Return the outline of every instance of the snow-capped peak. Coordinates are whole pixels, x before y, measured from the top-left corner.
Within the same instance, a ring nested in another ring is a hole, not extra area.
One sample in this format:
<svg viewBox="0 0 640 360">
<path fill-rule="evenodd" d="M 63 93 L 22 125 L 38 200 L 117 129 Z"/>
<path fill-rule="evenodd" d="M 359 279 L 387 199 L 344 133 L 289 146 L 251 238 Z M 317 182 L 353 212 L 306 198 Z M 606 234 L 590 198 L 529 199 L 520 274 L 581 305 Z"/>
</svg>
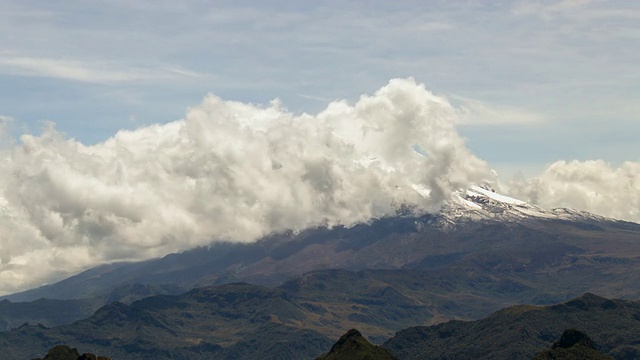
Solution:
<svg viewBox="0 0 640 360">
<path fill-rule="evenodd" d="M 535 205 L 497 193 L 488 183 L 480 185 L 472 185 L 467 189 L 456 192 L 441 210 L 441 216 L 445 223 L 452 225 L 462 221 L 473 221 L 486 220 L 506 222 L 520 222 L 543 219 L 572 220 L 605 219 L 589 213 L 568 209 L 559 209 L 547 210 Z"/>
<path fill-rule="evenodd" d="M 493 189 L 476 185 L 472 185 L 466 192 L 467 197 L 485 197 L 495 201 L 507 204 L 518 205 L 526 205 L 526 202 L 496 193 Z"/>
</svg>

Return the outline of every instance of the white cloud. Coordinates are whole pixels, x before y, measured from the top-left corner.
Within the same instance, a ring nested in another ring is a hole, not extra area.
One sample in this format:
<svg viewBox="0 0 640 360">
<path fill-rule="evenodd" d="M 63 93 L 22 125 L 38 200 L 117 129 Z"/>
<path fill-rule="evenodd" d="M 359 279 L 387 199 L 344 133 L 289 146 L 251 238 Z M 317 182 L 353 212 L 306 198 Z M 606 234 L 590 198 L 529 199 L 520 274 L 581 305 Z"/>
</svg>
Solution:
<svg viewBox="0 0 640 360">
<path fill-rule="evenodd" d="M 494 165 L 508 161 L 529 166 L 567 157 L 598 158 L 620 163 L 636 152 L 638 79 L 637 19 L 640 13 L 637 3 L 604 1 L 424 2 L 319 2 L 281 6 L 259 1 L 206 4 L 201 2 L 107 1 L 84 3 L 30 3 L 1 0 L 0 32 L 20 35 L 0 38 L 0 86 L 3 90 L 2 111 L 33 128 L 40 119 L 55 119 L 58 127 L 82 141 L 101 141 L 123 127 L 134 125 L 126 120 L 133 113 L 139 125 L 179 118 L 186 103 L 208 91 L 249 102 L 281 97 L 293 113 L 311 112 L 333 99 L 353 99 L 390 78 L 413 75 L 440 93 L 464 94 L 462 109 L 454 110 L 453 123 L 495 125 L 467 133 L 475 150 Z M 28 259 L 29 249 L 42 249 L 51 258 L 44 262 L 54 264 L 57 246 L 41 234 L 44 230 L 54 239 L 60 226 L 73 234 L 109 233 L 108 222 L 129 221 L 127 237 L 149 225 L 138 214 L 149 206 L 152 216 L 181 219 L 174 228 L 189 234 L 178 246 L 200 242 L 195 230 L 203 220 L 191 215 L 200 211 L 208 215 L 205 203 L 186 209 L 179 201 L 161 212 L 158 208 L 173 195 L 155 194 L 170 191 L 165 161 L 153 157 L 152 165 L 135 156 L 141 152 L 132 137 L 149 144 L 146 152 L 166 155 L 154 141 L 154 136 L 183 137 L 177 127 L 195 123 L 190 116 L 173 125 L 153 126 L 118 135 L 93 147 L 63 138 L 56 130 L 28 139 L 38 150 L 18 158 L 18 146 L 8 155 L 3 153 L 3 165 L 24 161 L 23 169 L 41 167 L 39 178 L 55 192 L 68 181 L 58 173 L 44 171 L 44 166 L 65 168 L 76 181 L 68 192 L 85 185 L 113 193 L 106 199 L 91 198 L 99 193 L 81 194 L 90 211 L 56 216 L 30 208 L 31 204 L 11 201 L 2 206 L 14 219 L 15 232 L 29 239 L 25 251 L 7 259 Z M 116 167 L 108 151 L 119 152 L 122 173 L 151 172 L 151 166 L 160 166 L 155 176 L 138 175 L 130 192 L 135 194 L 117 213 L 103 210 L 128 192 L 100 177 L 92 183 L 93 168 Z M 126 257 L 127 250 L 141 257 L 169 250 L 170 246 L 154 244 L 117 247 L 88 236 L 78 247 L 92 250 L 85 262 L 104 261 Z M 319 159 L 307 171 L 329 180 L 346 165 L 324 166 Z M 248 106 L 264 116 L 272 110 L 296 124 L 304 120 L 283 110 Z M 9 193 L 20 189 L 30 196 L 28 188 L 38 182 L 28 176 L 23 189 L 17 184 L 5 189 L 5 180 L 0 180 L 0 188 Z M 6 274 L 19 274 L 34 284 L 36 276 L 5 263 Z M 263 141 L 255 124 L 249 127 L 250 140 Z M 224 168 L 222 179 L 233 178 L 238 171 L 234 166 Z M 239 219 L 238 229 L 267 229 Z M 329 107 L 348 110 L 355 107 L 336 102 Z M 1 238 L 2 249 L 20 247 Z M 147 192 L 154 203 L 148 206 L 140 198 Z M 510 128 L 507 136 L 500 125 L 527 124 Z M 232 113 L 238 103 L 221 102 Z M 319 116 L 309 117 L 319 130 Z M 92 164 L 88 169 L 80 168 L 84 160 Z M 8 133 L 17 134 L 15 122 Z M 354 154 L 363 155 L 367 152 L 359 148 Z M 334 172 L 320 171 L 327 166 Z M 353 139 L 346 144 L 361 144 Z M 76 224 L 70 219 L 85 219 Z"/>
<path fill-rule="evenodd" d="M 0 139 L 5 137 L 7 134 L 7 127 L 11 125 L 14 121 L 13 117 L 12 117 L 5 115 L 0 115 Z"/>
<path fill-rule="evenodd" d="M 618 219 L 640 222 L 640 162 L 626 162 L 616 169 L 602 160 L 574 161 L 559 161 L 552 164 L 542 173 L 530 180 L 518 179 L 511 181 L 509 185 L 509 193 L 514 196 L 534 203 L 546 208 L 567 207 L 586 211 Z"/>
<path fill-rule="evenodd" d="M 147 81 L 168 80 L 183 77 L 195 77 L 202 76 L 193 71 L 176 67 L 152 68 L 127 68 L 121 69 L 111 64 L 48 58 L 18 57 L 11 57 L 5 56 L 0 58 L 0 72 L 24 76 L 49 77 L 91 83 L 111 83 L 137 81 Z"/>
<path fill-rule="evenodd" d="M 486 103 L 478 100 L 456 96 L 451 98 L 459 101 L 460 115 L 459 122 L 466 125 L 494 125 L 517 124 L 528 124 L 539 123 L 543 121 L 545 116 L 511 106 L 498 105 Z"/>
<path fill-rule="evenodd" d="M 12 132 L 14 125 L 15 121 L 13 117 L 5 115 L 0 115 L 0 150 L 13 146 L 15 144 L 15 140 L 12 136 Z"/>
<path fill-rule="evenodd" d="M 297 230 L 324 223 L 349 225 L 394 213 L 401 204 L 412 203 L 421 211 L 434 211 L 452 192 L 483 180 L 495 178 L 486 163 L 472 154 L 455 128 L 462 111 L 410 79 L 398 79 L 351 105 L 345 101 L 335 101 L 317 115 L 295 115 L 286 111 L 277 99 L 266 107 L 221 99 L 211 94 L 200 105 L 190 109 L 182 120 L 120 132 L 103 142 L 90 146 L 65 137 L 49 122 L 41 135 L 23 135 L 20 142 L 0 152 L 0 280 L 0 293 L 12 292 L 48 282 L 93 265 L 112 261 L 148 258 L 220 240 L 251 241 L 271 232 L 292 229 Z M 627 162 L 617 169 L 602 161 L 556 162 L 534 179 L 511 181 L 508 194 L 547 207 L 571 207 L 621 219 L 640 221 L 640 163 Z"/>
<path fill-rule="evenodd" d="M 412 80 L 394 80 L 371 96 L 363 96 L 353 105 L 340 101 L 334 102 L 316 116 L 307 115 L 295 116 L 285 111 L 277 100 L 265 107 L 223 100 L 210 94 L 200 106 L 190 109 L 183 120 L 121 132 L 104 142 L 90 146 L 66 138 L 50 124 L 40 136 L 22 135 L 22 144 L 2 154 L 0 219 L 0 292 L 16 290 L 51 280 L 53 271 L 70 272 L 101 262 L 151 257 L 219 240 L 250 241 L 274 231 L 303 228 L 323 223 L 348 225 L 394 213 L 401 203 L 415 203 L 421 211 L 434 210 L 455 190 L 491 176 L 487 164 L 470 153 L 454 127 L 457 112 L 445 99 L 432 94 Z"/>
</svg>

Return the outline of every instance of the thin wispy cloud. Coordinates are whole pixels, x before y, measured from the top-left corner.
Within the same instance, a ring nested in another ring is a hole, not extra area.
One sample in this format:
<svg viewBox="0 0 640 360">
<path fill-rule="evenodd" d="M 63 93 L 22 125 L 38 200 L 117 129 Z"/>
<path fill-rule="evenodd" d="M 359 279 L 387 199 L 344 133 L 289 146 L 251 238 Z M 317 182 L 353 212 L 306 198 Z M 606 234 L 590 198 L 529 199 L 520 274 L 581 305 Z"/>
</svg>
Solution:
<svg viewBox="0 0 640 360">
<path fill-rule="evenodd" d="M 328 98 L 319 96 L 306 94 L 297 94 L 301 97 L 310 100 L 312 100 L 324 103 L 328 103 L 334 100 L 336 100 Z"/>
<path fill-rule="evenodd" d="M 10 75 L 45 77 L 91 83 L 106 84 L 124 82 L 143 82 L 164 81 L 184 77 L 197 77 L 201 75 L 193 71 L 176 67 L 152 68 L 129 68 L 121 69 L 113 64 L 45 58 L 19 57 L 0 57 L 0 72 Z"/>
<path fill-rule="evenodd" d="M 12 117 L 0 114 L 0 144 L 3 142 L 10 141 L 9 136 L 9 128 L 14 121 Z"/>
<path fill-rule="evenodd" d="M 559 1 L 546 2 L 540 1 L 525 1 L 519 3 L 512 8 L 512 13 L 518 15 L 535 15 L 547 19 L 556 14 L 561 13 L 561 14 L 573 11 L 579 10 L 589 4 L 595 2 L 592 0 L 563 0 Z"/>
<path fill-rule="evenodd" d="M 514 107 L 489 104 L 478 100 L 456 96 L 451 97 L 456 101 L 460 112 L 459 124 L 464 125 L 489 125 L 493 126 L 506 125 L 527 125 L 538 124 L 545 121 L 545 116 Z"/>
</svg>

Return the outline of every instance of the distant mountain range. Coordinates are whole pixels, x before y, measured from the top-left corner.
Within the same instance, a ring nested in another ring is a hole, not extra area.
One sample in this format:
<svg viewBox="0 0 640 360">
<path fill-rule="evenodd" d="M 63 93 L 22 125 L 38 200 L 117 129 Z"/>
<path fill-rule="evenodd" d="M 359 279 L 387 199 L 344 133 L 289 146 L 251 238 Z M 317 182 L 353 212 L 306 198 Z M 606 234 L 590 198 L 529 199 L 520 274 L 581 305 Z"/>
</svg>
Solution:
<svg viewBox="0 0 640 360">
<path fill-rule="evenodd" d="M 327 336 L 303 325 L 312 323 L 316 313 L 294 300 L 282 290 L 240 283 L 226 285 L 196 289 L 179 296 L 152 296 L 128 305 L 116 302 L 101 308 L 91 317 L 70 324 L 52 328 L 41 326 L 23 326 L 8 332 L 0 333 L 0 345 L 5 359 L 29 359 L 44 353 L 55 344 L 69 344 L 93 353 L 109 354 L 112 359 L 150 358 L 157 359 L 190 359 L 199 357 L 233 359 L 294 359 L 313 358 L 330 346 L 332 342 Z"/>
<path fill-rule="evenodd" d="M 381 358 L 388 353 L 400 360 L 425 359 L 531 359 L 537 354 L 545 354 L 559 346 L 552 347 L 566 329 L 578 329 L 588 333 L 595 340 L 587 342 L 588 348 L 578 347 L 567 351 L 599 355 L 598 351 L 616 359 L 637 359 L 640 355 L 640 302 L 612 300 L 588 294 L 561 304 L 546 306 L 518 305 L 501 310 L 484 319 L 473 321 L 451 321 L 437 325 L 413 327 L 400 331 L 382 345 L 386 352 L 373 346 L 352 332 L 332 346 L 337 328 L 376 329 L 376 320 L 382 317 L 393 318 L 398 313 L 381 311 L 384 306 L 370 308 L 371 317 L 346 317 L 345 308 L 318 301 L 311 304 L 282 289 L 274 289 L 241 283 L 194 289 L 181 296 L 154 296 L 126 305 L 117 302 L 101 308 L 92 316 L 69 325 L 50 328 L 39 325 L 25 325 L 7 332 L 0 332 L 0 343 L 4 359 L 30 359 L 58 344 L 68 344 L 95 353 L 109 354 L 112 359 L 152 358 L 157 360 L 202 358 L 221 359 L 313 359 L 324 353 L 323 359 L 342 359 L 338 354 L 372 353 Z M 554 351 L 563 353 L 562 348 Z"/>
<path fill-rule="evenodd" d="M 275 286 L 311 271 L 326 269 L 343 269 L 355 271 L 366 269 L 407 269 L 445 273 L 464 273 L 466 277 L 492 279 L 523 290 L 534 288 L 537 294 L 519 300 L 532 303 L 552 303 L 591 291 L 610 296 L 626 298 L 640 296 L 640 285 L 633 287 L 628 284 L 640 284 L 640 224 L 605 218 L 587 213 L 564 209 L 548 210 L 497 194 L 487 187 L 474 186 L 467 191 L 454 196 L 438 214 L 418 216 L 408 214 L 378 219 L 352 227 L 316 228 L 297 233 L 290 232 L 272 235 L 253 243 L 215 243 L 206 248 L 199 248 L 143 262 L 102 265 L 57 283 L 0 298 L 14 301 L 32 301 L 40 298 L 57 299 L 76 299 L 100 296 L 106 299 L 116 288 L 144 285 L 147 292 L 176 293 L 198 287 L 241 281 L 268 286 Z"/>
<path fill-rule="evenodd" d="M 143 262 L 102 265 L 57 283 L 4 297 L 0 304 L 0 326 L 11 331 L 0 333 L 0 344 L 15 360 L 41 356 L 56 344 L 64 343 L 96 353 L 109 354 L 114 359 L 128 359 L 135 355 L 163 359 L 201 356 L 230 359 L 235 358 L 313 359 L 323 353 L 349 329 L 357 328 L 377 345 L 391 338 L 384 346 L 400 359 L 410 359 L 420 353 L 451 352 L 453 358 L 468 356 L 473 352 L 530 357 L 552 345 L 566 329 L 582 324 L 548 315 L 549 324 L 537 324 L 550 331 L 539 336 L 525 324 L 521 338 L 535 337 L 521 352 L 509 348 L 510 337 L 507 343 L 472 337 L 495 326 L 510 334 L 519 334 L 519 327 L 504 327 L 508 322 L 536 320 L 535 314 L 554 314 L 555 308 L 522 307 L 498 312 L 479 322 L 446 321 L 481 319 L 500 309 L 518 304 L 544 305 L 563 302 L 589 292 L 612 298 L 640 299 L 640 225 L 566 209 L 547 210 L 497 194 L 486 186 L 475 186 L 455 196 L 438 214 L 412 215 L 410 211 L 350 227 L 318 228 L 272 235 L 253 243 L 219 243 Z M 603 351 L 620 359 L 636 351 L 632 340 L 615 341 L 589 328 L 583 329 L 599 344 L 609 344 Z M 578 299 L 589 307 L 587 314 L 603 321 L 611 312 L 600 314 L 589 295 Z M 419 345 L 418 338 L 433 339 L 432 349 Z M 632 309 L 635 303 L 614 300 L 618 307 Z M 463 345 L 483 343 L 487 349 L 465 349 Z M 504 318 L 503 323 L 480 324 Z"/>
</svg>

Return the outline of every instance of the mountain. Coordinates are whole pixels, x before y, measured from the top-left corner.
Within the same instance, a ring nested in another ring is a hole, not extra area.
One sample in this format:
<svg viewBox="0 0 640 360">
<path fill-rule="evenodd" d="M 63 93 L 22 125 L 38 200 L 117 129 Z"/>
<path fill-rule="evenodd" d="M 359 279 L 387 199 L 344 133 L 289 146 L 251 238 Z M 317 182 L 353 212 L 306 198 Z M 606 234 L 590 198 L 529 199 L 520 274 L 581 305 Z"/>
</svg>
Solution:
<svg viewBox="0 0 640 360">
<path fill-rule="evenodd" d="M 14 329 L 0 333 L 4 359 L 36 358 L 58 344 L 68 344 L 116 359 L 142 358 L 169 359 L 212 358 L 237 359 L 313 359 L 328 349 L 333 341 L 352 328 L 361 329 L 372 343 L 383 344 L 397 359 L 438 358 L 498 358 L 529 359 L 538 354 L 591 350 L 557 347 L 545 352 L 566 328 L 589 332 L 603 353 L 620 360 L 640 357 L 640 346 L 635 336 L 640 328 L 640 306 L 634 301 L 604 299 L 587 292 L 618 298 L 640 298 L 640 225 L 565 209 L 547 210 L 497 194 L 486 186 L 477 186 L 456 195 L 438 214 L 414 215 L 408 212 L 350 227 L 324 227 L 272 235 L 253 243 L 219 243 L 150 261 L 102 265 L 57 283 L 6 297 L 0 304 L 0 324 Z M 353 333 L 343 344 L 364 344 Z M 559 303 L 552 306 L 532 306 Z"/>
<path fill-rule="evenodd" d="M 526 223 L 538 220 L 552 220 L 592 224 L 614 220 L 586 212 L 563 208 L 547 210 L 535 205 L 499 194 L 489 184 L 473 185 L 466 191 L 453 194 L 452 199 L 445 204 L 440 214 L 446 225 L 455 227 L 461 223 L 472 221 L 492 221 Z M 586 228 L 598 229 L 586 224 Z"/>
<path fill-rule="evenodd" d="M 399 332 L 382 346 L 402 360 L 420 359 L 531 359 L 538 353 L 549 347 L 554 340 L 560 338 L 565 329 L 576 329 L 589 332 L 595 342 L 600 345 L 600 352 L 618 359 L 635 359 L 640 357 L 640 345 L 637 340 L 640 329 L 640 302 L 617 300 L 611 300 L 591 294 L 586 294 L 580 297 L 557 305 L 543 306 L 520 305 L 501 310 L 484 319 L 473 321 L 454 321 L 427 327 L 412 327 Z"/>
<path fill-rule="evenodd" d="M 403 328 L 443 321 L 451 317 L 479 317 L 486 314 L 487 308 L 502 307 L 506 301 L 484 286 L 497 285 L 490 282 L 478 287 L 475 282 L 460 282 L 457 275 L 445 281 L 442 274 L 411 270 L 363 270 L 356 272 L 336 269 L 315 271 L 288 281 L 275 289 L 241 283 L 196 289 L 179 296 L 152 296 L 128 305 L 116 302 L 100 309 L 91 317 L 68 325 L 49 329 L 43 326 L 23 326 L 5 334 L 0 333 L 0 346 L 7 347 L 6 354 L 13 354 L 21 349 L 40 349 L 40 353 L 57 343 L 68 343 L 96 353 L 109 353 L 115 358 L 128 358 L 146 355 L 150 349 L 161 349 L 151 354 L 155 357 L 206 354 L 210 356 L 230 356 L 243 348 L 238 344 L 251 343 L 253 347 L 260 345 L 263 353 L 270 348 L 268 341 L 292 341 L 296 331 L 306 330 L 311 343 L 330 342 L 355 326 L 367 332 L 370 341 L 381 343 Z M 175 338 L 205 339 L 214 344 L 226 344 L 222 348 L 190 349 Z M 313 353 L 286 347 L 282 342 L 283 351 L 290 354 L 291 358 L 310 358 L 323 352 L 329 345 L 323 348 L 311 348 L 318 351 Z M 485 290 L 493 295 L 479 301 Z M 194 326 L 201 326 L 208 331 L 188 329 Z M 244 353 L 243 357 L 251 358 L 258 353 Z M 192 318 L 197 318 L 199 322 L 192 324 Z M 114 341 L 113 336 L 126 339 Z M 218 338 L 213 328 L 221 333 Z M 31 357 L 36 353 L 23 353 Z M 459 291 L 458 295 L 447 295 Z M 169 355 L 161 350 L 171 351 Z M 137 334 L 149 334 L 144 337 Z"/>
<path fill-rule="evenodd" d="M 39 299 L 31 302 L 22 302 L 14 303 L 8 300 L 4 300 L 0 301 L 0 331 L 8 330 L 12 328 L 16 328 L 25 323 L 40 324 L 47 326 L 54 326 L 64 324 L 90 316 L 96 310 L 105 303 L 99 299 L 83 299 L 63 300 Z"/>
<path fill-rule="evenodd" d="M 49 327 L 66 324 L 88 317 L 103 305 L 116 301 L 129 304 L 135 301 L 152 295 L 173 294 L 179 294 L 184 292 L 179 288 L 169 285 L 163 286 L 133 284 L 117 287 L 105 295 L 79 299 L 48 299 L 42 298 L 27 302 L 13 302 L 6 299 L 0 301 L 0 331 L 10 330 L 26 323 L 43 325 Z"/>
<path fill-rule="evenodd" d="M 521 298 L 525 302 L 540 304 L 565 300 L 591 290 L 610 297 L 630 298 L 640 296 L 640 285 L 640 225 L 566 209 L 548 210 L 497 194 L 486 186 L 475 186 L 454 196 L 439 213 L 416 216 L 409 213 L 374 220 L 348 228 L 337 226 L 332 228 L 320 227 L 296 233 L 290 232 L 270 235 L 254 243 L 213 243 L 210 247 L 194 249 L 148 261 L 102 265 L 57 283 L 4 297 L 12 301 L 31 301 L 39 298 L 68 299 L 106 296 L 117 287 L 134 285 L 171 287 L 175 293 L 198 287 L 241 281 L 270 286 L 274 286 L 310 271 L 325 269 L 344 269 L 355 271 L 366 269 L 405 269 L 465 273 L 473 278 L 500 279 L 507 290 L 535 288 L 536 296 Z M 548 286 L 565 289 L 559 294 Z"/>
<path fill-rule="evenodd" d="M 312 322 L 314 314 L 288 297 L 285 291 L 241 283 L 213 287 L 199 288 L 178 296 L 163 295 L 148 297 L 128 305 L 116 302 L 101 308 L 88 318 L 66 325 L 50 328 L 26 325 L 7 332 L 0 332 L 0 346 L 3 350 L 3 359 L 12 360 L 35 358 L 57 344 L 68 344 L 99 354 L 108 354 L 114 359 L 150 358 L 159 359 L 221 358 L 230 359 L 310 359 L 323 352 L 332 342 L 328 337 L 303 325 Z"/>
<path fill-rule="evenodd" d="M 151 296 L 128 305 L 116 302 L 101 308 L 89 318 L 53 328 L 27 325 L 0 334 L 0 346 L 3 350 L 3 359 L 12 360 L 32 358 L 59 344 L 70 344 L 94 353 L 108 354 L 115 360 L 138 358 L 169 359 L 213 358 L 220 359 L 313 359 L 330 347 L 334 339 L 341 338 L 326 355 L 327 359 L 358 355 L 386 356 L 384 352 L 372 345 L 358 332 L 346 331 L 353 328 L 374 329 L 380 326 L 379 319 L 393 320 L 403 316 L 407 319 L 428 309 L 420 308 L 409 309 L 404 313 L 398 311 L 403 303 L 394 296 L 374 302 L 375 297 L 366 298 L 367 292 L 357 291 L 353 293 L 355 299 L 335 299 L 331 302 L 299 293 L 285 287 L 275 289 L 243 283 L 230 284 L 196 289 L 181 295 Z M 616 359 L 634 359 L 640 357 L 640 348 L 637 335 L 640 331 L 640 302 L 607 299 L 589 293 L 580 297 L 557 305 L 545 306 L 520 305 L 501 310 L 481 320 L 471 321 L 455 320 L 430 326 L 415 326 L 400 331 L 381 346 L 398 359 L 530 359 L 534 356 L 577 354 L 596 356 L 595 343 L 601 352 Z M 563 335 L 564 329 L 588 330 L 595 341 L 590 341 L 575 332 Z M 362 304 L 358 307 L 335 305 L 349 302 Z"/>
<path fill-rule="evenodd" d="M 364 338 L 358 330 L 354 329 L 350 329 L 347 333 L 340 338 L 332 347 L 330 351 L 315 359 L 318 360 L 395 360 L 392 354 L 380 347 L 372 344 Z"/>
</svg>

